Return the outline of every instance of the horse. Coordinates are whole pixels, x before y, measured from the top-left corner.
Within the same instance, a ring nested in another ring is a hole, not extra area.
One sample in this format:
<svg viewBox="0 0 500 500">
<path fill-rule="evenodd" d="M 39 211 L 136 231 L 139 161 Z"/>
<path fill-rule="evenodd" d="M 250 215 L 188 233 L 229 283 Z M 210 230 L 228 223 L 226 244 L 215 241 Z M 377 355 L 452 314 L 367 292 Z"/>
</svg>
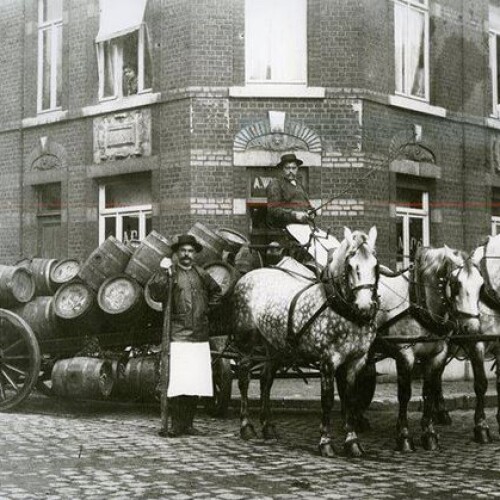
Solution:
<svg viewBox="0 0 500 500">
<path fill-rule="evenodd" d="M 421 361 L 423 366 L 423 413 L 421 421 L 422 434 L 421 443 L 424 449 L 432 451 L 438 449 L 438 435 L 434 428 L 434 405 L 448 354 L 448 340 L 455 331 L 473 335 L 480 333 L 479 310 L 479 295 L 484 281 L 478 268 L 465 253 L 445 247 L 439 248 L 422 248 L 416 251 L 413 270 L 397 274 L 381 265 L 379 290 L 380 306 L 377 315 L 377 336 L 372 349 L 384 357 L 391 357 L 396 361 L 399 410 L 397 422 L 397 449 L 403 452 L 415 451 L 414 442 L 409 429 L 407 412 L 411 394 L 411 374 L 416 360 Z M 482 429 L 483 419 L 477 418 L 476 429 Z M 478 415 L 480 415 L 482 403 L 478 402 Z M 363 417 L 358 414 L 356 421 L 363 421 Z M 419 342 L 419 340 L 434 340 L 431 342 Z"/>
<path fill-rule="evenodd" d="M 320 369 L 322 418 L 321 416 L 319 450 L 322 456 L 333 457 L 336 453 L 332 439 L 332 414 L 334 395 L 334 371 L 343 364 L 347 365 L 347 408 L 345 450 L 348 455 L 358 457 L 364 453 L 353 426 L 349 403 L 353 397 L 353 386 L 357 374 L 364 365 L 375 334 L 373 322 L 377 308 L 378 262 L 375 254 L 376 228 L 372 227 L 368 234 L 344 228 L 344 241 L 330 255 L 321 280 L 305 278 L 301 273 L 294 273 L 278 268 L 264 268 L 250 271 L 237 282 L 232 298 L 234 321 L 233 341 L 242 355 L 238 368 L 238 382 L 241 395 L 240 434 L 243 439 L 252 439 L 256 434 L 248 413 L 248 391 L 251 367 L 257 363 L 255 356 L 264 350 L 260 383 L 261 395 L 261 421 L 263 438 L 270 439 L 277 437 L 270 410 L 270 392 L 277 370 L 284 366 L 306 366 L 312 363 Z"/>
<path fill-rule="evenodd" d="M 477 401 L 474 418 L 476 422 L 474 434 L 475 441 L 482 445 L 490 442 L 491 438 L 488 425 L 485 419 L 484 408 L 484 399 L 488 384 L 484 364 L 485 358 L 490 355 L 495 357 L 495 365 L 497 400 L 497 408 L 496 419 L 500 431 L 500 234 L 489 238 L 485 244 L 478 247 L 473 251 L 471 259 L 480 269 L 484 281 L 484 285 L 481 291 L 479 309 L 482 334 L 490 336 L 498 336 L 498 340 L 462 342 L 458 346 L 465 351 L 472 364 L 474 380 L 474 388 Z M 436 395 L 435 406 L 438 415 L 444 424 L 451 424 L 451 419 L 446 411 L 440 377 L 438 390 Z M 456 355 L 457 348 L 450 355 Z"/>
</svg>

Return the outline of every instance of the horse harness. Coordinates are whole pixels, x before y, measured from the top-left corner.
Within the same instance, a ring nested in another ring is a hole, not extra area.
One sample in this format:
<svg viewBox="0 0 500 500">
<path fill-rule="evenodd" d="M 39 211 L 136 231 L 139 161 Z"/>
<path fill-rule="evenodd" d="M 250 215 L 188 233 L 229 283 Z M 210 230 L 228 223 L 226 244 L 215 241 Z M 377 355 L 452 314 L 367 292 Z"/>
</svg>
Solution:
<svg viewBox="0 0 500 500">
<path fill-rule="evenodd" d="M 486 262 L 488 258 L 486 254 L 487 250 L 487 245 L 484 245 L 484 250 L 483 255 L 480 261 L 480 271 L 484 281 L 484 284 L 481 290 L 480 297 L 483 302 L 490 308 L 497 311 L 500 311 L 500 296 L 491 284 L 491 280 L 487 269 Z"/>
<path fill-rule="evenodd" d="M 376 279 L 374 284 L 363 284 L 352 287 L 349 284 L 347 265 L 343 267 L 345 272 L 336 276 L 331 275 L 328 267 L 325 268 L 321 277 L 321 283 L 325 290 L 326 296 L 326 300 L 302 326 L 299 331 L 293 332 L 293 320 L 296 306 L 301 296 L 318 282 L 313 282 L 296 293 L 291 302 L 288 314 L 287 329 L 287 338 L 288 344 L 292 347 L 297 346 L 303 335 L 323 312 L 329 307 L 339 315 L 360 326 L 368 325 L 372 326 L 375 318 L 376 308 L 368 321 L 361 318 L 353 306 L 352 301 L 355 292 L 362 289 L 368 289 L 372 290 L 373 298 L 374 302 L 378 304 L 378 297 L 377 292 L 379 277 L 379 266 L 377 263 L 376 270 Z M 359 246 L 347 255 L 346 254 L 345 263 L 349 260 L 351 256 L 357 252 Z M 343 290 L 347 290 L 347 294 L 344 294 Z"/>
<path fill-rule="evenodd" d="M 459 292 L 458 275 L 463 271 L 463 266 L 458 267 L 458 272 L 456 276 L 446 270 L 446 269 L 438 274 L 439 283 L 438 287 L 440 295 L 441 301 L 447 308 L 450 313 L 450 318 L 441 317 L 436 320 L 436 315 L 431 313 L 427 306 L 427 300 L 426 287 L 422 280 L 419 258 L 417 256 L 415 265 L 410 272 L 410 306 L 407 311 L 427 330 L 442 337 L 444 331 L 446 337 L 459 330 L 457 319 L 460 317 L 471 318 L 477 318 L 480 316 L 457 310 L 453 299 Z M 447 295 L 446 290 L 448 285 L 450 289 L 450 296 Z"/>
</svg>

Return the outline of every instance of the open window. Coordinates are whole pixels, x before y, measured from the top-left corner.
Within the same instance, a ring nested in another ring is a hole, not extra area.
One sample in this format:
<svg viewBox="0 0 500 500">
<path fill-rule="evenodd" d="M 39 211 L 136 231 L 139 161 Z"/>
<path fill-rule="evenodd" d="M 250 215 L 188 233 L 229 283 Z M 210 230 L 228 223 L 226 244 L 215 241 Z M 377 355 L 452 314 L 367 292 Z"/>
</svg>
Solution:
<svg viewBox="0 0 500 500">
<path fill-rule="evenodd" d="M 147 0 L 137 0 L 128 4 L 124 9 L 122 0 L 100 0 L 100 28 L 96 39 L 99 76 L 99 100 L 121 98 L 149 91 L 152 87 L 152 69 L 149 38 L 147 27 L 144 21 L 144 16 Z"/>
</svg>

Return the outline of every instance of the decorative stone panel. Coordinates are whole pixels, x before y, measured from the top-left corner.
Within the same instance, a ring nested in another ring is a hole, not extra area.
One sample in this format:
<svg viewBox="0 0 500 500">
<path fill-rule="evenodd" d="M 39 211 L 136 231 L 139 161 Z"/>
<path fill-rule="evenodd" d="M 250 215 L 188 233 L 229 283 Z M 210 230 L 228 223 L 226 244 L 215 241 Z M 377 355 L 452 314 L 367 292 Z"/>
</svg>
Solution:
<svg viewBox="0 0 500 500">
<path fill-rule="evenodd" d="M 151 155 L 151 113 L 149 109 L 126 111 L 105 116 L 95 118 L 93 123 L 94 145 L 94 162 L 99 163 L 103 162 Z"/>
</svg>

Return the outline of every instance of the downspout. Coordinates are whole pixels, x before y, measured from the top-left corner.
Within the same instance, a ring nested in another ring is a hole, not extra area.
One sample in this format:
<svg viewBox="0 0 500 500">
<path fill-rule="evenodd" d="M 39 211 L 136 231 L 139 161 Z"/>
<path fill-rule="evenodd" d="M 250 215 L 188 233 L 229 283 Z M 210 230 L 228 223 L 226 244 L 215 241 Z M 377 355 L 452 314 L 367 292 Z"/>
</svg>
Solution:
<svg viewBox="0 0 500 500">
<path fill-rule="evenodd" d="M 465 124 L 464 120 L 465 116 L 465 82 L 464 84 L 465 76 L 465 58 L 464 54 L 465 46 L 464 40 L 465 34 L 464 0 L 462 0 L 462 29 L 461 52 L 461 63 L 462 85 L 461 91 L 462 111 L 462 121 L 461 125 L 462 133 L 462 207 L 462 213 L 461 217 L 462 221 L 462 245 L 465 249 L 466 245 L 467 230 L 466 227 L 466 194 L 467 196 L 466 185 L 467 178 L 466 173 L 466 161 L 465 156 L 466 152 L 465 137 L 466 139 L 465 128 Z"/>
<path fill-rule="evenodd" d="M 26 53 L 25 55 L 26 45 L 26 2 L 22 1 L 22 20 L 21 27 L 22 49 L 21 76 L 21 102 L 20 100 L 21 111 L 19 131 L 19 147 L 21 160 L 20 165 L 20 176 L 19 180 L 20 184 L 20 193 L 18 206 L 19 212 L 19 250 L 18 259 L 22 258 L 23 250 L 23 239 L 24 229 L 23 216 L 25 207 L 24 206 L 24 147 L 24 129 L 22 121 L 25 114 L 25 73 L 26 69 L 25 64 Z"/>
</svg>

